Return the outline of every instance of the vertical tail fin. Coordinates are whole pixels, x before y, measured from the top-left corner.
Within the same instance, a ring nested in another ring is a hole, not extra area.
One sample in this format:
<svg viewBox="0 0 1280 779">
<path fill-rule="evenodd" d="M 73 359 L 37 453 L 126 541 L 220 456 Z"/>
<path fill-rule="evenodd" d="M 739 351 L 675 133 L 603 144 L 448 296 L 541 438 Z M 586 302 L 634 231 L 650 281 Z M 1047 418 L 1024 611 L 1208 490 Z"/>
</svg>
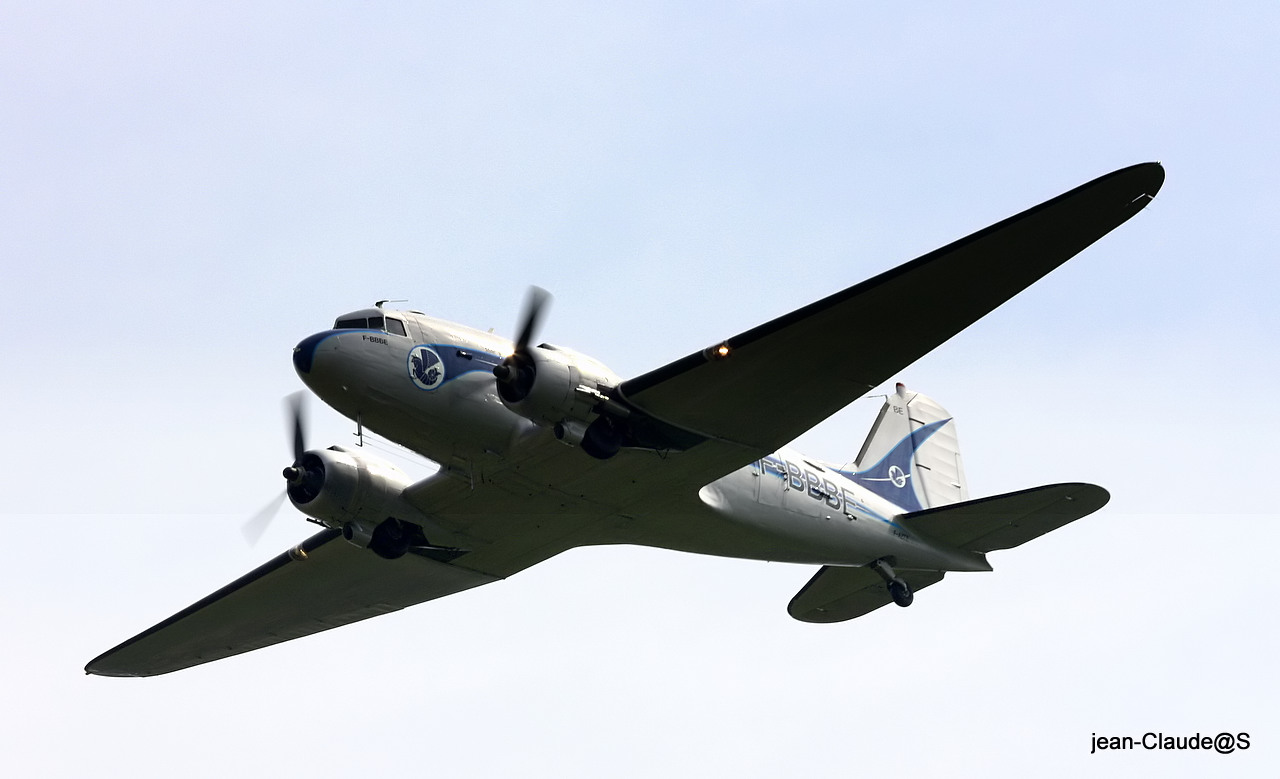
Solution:
<svg viewBox="0 0 1280 779">
<path fill-rule="evenodd" d="M 846 476 L 910 512 L 967 500 L 968 495 L 954 422 L 946 410 L 925 395 L 908 391 L 900 382 L 895 393 L 888 397 L 859 454 L 852 472 L 844 472 Z"/>
</svg>

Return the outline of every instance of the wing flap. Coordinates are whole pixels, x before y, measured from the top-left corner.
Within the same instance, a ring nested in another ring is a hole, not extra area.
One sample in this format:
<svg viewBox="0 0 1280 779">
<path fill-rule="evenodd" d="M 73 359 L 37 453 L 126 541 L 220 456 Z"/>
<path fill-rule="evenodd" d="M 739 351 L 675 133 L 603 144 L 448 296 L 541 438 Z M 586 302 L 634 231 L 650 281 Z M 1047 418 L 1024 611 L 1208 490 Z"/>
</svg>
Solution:
<svg viewBox="0 0 1280 779">
<path fill-rule="evenodd" d="M 867 614 L 893 601 L 880 574 L 868 568 L 823 566 L 791 601 L 788 607 L 789 614 L 797 620 L 814 623 L 831 623 L 848 620 Z M 897 571 L 898 576 L 906 581 L 914 592 L 943 580 L 944 573 L 940 571 Z"/>
<path fill-rule="evenodd" d="M 1099 486 L 1080 483 L 1043 486 L 904 515 L 898 519 L 909 528 L 932 540 L 968 551 L 982 553 L 1015 547 L 1096 511 L 1109 501 L 1109 493 Z"/>
<path fill-rule="evenodd" d="M 725 341 L 723 350 L 708 348 L 620 384 L 619 398 L 645 415 L 708 438 L 740 444 L 758 453 L 773 451 L 890 378 L 1105 235 L 1141 210 L 1161 186 L 1165 173 L 1157 162 L 1120 169 L 942 248 Z M 786 386 L 786 404 L 779 403 L 779 386 Z"/>
<path fill-rule="evenodd" d="M 182 611 L 92 660 L 86 667 L 86 673 L 109 676 L 150 676 L 163 674 L 334 628 L 495 581 L 496 577 L 411 554 L 390 561 L 341 541 L 339 531 L 326 530 Z"/>
</svg>

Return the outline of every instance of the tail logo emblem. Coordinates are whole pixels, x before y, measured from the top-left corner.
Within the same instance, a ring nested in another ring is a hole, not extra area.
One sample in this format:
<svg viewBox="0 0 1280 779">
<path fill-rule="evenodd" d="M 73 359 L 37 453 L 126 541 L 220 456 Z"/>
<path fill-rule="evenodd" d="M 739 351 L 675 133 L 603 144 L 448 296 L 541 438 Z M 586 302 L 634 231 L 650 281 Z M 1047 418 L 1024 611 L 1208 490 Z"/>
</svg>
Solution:
<svg viewBox="0 0 1280 779">
<path fill-rule="evenodd" d="M 905 487 L 908 476 L 899 466 L 893 465 L 888 470 L 887 474 L 889 479 L 895 487 L 900 488 Z"/>
<path fill-rule="evenodd" d="M 416 386 L 424 390 L 433 390 L 439 387 L 444 379 L 444 366 L 442 360 L 436 352 L 427 346 L 415 346 L 409 356 L 408 370 L 410 377 Z"/>
</svg>

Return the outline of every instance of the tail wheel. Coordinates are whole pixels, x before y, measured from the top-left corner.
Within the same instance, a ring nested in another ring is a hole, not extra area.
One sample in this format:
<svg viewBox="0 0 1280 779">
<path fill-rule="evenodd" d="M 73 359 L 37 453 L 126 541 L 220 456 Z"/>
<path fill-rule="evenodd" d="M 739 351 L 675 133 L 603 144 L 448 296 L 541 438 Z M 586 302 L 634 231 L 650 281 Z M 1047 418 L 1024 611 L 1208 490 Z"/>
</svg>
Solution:
<svg viewBox="0 0 1280 779">
<path fill-rule="evenodd" d="M 913 601 L 914 595 L 909 585 L 902 578 L 895 578 L 887 583 L 889 592 L 894 602 L 900 607 L 908 607 Z"/>
</svg>

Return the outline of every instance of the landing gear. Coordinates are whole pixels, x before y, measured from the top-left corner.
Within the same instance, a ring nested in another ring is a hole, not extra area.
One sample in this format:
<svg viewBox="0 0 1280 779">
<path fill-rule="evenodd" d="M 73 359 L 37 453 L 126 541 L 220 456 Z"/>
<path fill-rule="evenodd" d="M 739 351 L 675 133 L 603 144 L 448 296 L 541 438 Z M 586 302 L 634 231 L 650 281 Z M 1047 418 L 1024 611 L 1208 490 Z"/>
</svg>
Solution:
<svg viewBox="0 0 1280 779">
<path fill-rule="evenodd" d="M 888 561 L 882 558 L 875 561 L 869 566 L 884 579 L 889 593 L 895 604 L 901 607 L 906 607 L 912 604 L 914 597 L 912 590 L 909 584 L 895 573 Z"/>
</svg>

